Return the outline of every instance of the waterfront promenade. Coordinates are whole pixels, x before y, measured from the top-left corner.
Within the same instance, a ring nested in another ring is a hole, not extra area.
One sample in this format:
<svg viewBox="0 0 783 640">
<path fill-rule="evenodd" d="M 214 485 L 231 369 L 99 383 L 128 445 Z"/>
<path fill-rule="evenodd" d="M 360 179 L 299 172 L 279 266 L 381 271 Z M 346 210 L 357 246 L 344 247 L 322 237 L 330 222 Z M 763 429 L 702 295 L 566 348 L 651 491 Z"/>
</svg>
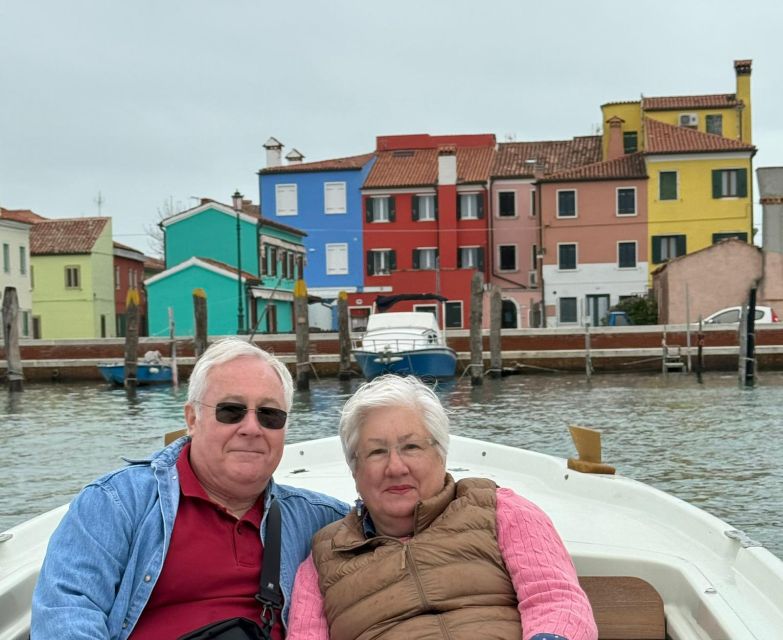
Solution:
<svg viewBox="0 0 783 640">
<path fill-rule="evenodd" d="M 697 354 L 696 329 L 693 325 L 689 337 L 686 325 L 644 326 L 590 328 L 589 335 L 583 327 L 550 329 L 503 329 L 501 337 L 503 367 L 520 373 L 553 372 L 577 372 L 585 370 L 585 360 L 588 355 L 596 372 L 622 372 L 661 371 L 664 341 L 670 353 L 687 360 L 689 342 L 691 359 L 695 360 Z M 124 354 L 124 338 L 83 340 L 29 340 L 21 342 L 21 352 L 26 379 L 37 381 L 64 380 L 72 381 L 101 379 L 96 366 L 99 362 L 123 360 Z M 709 326 L 704 329 L 704 362 L 706 371 L 736 371 L 738 364 L 738 334 L 736 326 Z M 309 336 L 309 362 L 317 376 L 334 376 L 339 370 L 339 341 L 336 333 L 314 333 Z M 760 369 L 783 371 L 783 325 L 758 325 L 756 329 L 757 356 Z M 256 343 L 278 355 L 294 369 L 296 361 L 296 343 L 294 334 L 259 335 L 253 337 Z M 458 375 L 470 363 L 470 336 L 468 330 L 451 330 L 447 332 L 447 343 L 458 352 Z M 175 341 L 179 367 L 186 376 L 193 364 L 193 339 L 181 336 Z M 159 337 L 144 337 L 139 340 L 138 352 L 140 357 L 147 351 L 159 351 L 165 358 L 171 354 L 170 340 Z M 489 365 L 489 335 L 484 331 L 483 340 L 485 370 Z M 5 374 L 6 366 L 4 351 L 0 347 L 0 380 Z"/>
</svg>

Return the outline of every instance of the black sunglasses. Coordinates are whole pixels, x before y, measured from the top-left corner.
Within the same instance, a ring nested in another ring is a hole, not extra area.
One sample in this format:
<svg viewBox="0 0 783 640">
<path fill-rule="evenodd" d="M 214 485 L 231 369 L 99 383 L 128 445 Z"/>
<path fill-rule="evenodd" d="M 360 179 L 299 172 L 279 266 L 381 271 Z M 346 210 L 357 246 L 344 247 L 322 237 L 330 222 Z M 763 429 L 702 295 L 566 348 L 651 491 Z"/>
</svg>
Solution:
<svg viewBox="0 0 783 640">
<path fill-rule="evenodd" d="M 219 403 L 214 406 L 199 402 L 198 404 L 215 409 L 215 416 L 218 422 L 225 424 L 236 424 L 242 421 L 248 411 L 248 407 L 242 403 L 225 402 Z M 282 429 L 285 425 L 287 420 L 287 412 L 280 409 L 268 407 L 255 407 L 255 412 L 256 418 L 261 426 L 265 428 L 276 430 Z"/>
</svg>

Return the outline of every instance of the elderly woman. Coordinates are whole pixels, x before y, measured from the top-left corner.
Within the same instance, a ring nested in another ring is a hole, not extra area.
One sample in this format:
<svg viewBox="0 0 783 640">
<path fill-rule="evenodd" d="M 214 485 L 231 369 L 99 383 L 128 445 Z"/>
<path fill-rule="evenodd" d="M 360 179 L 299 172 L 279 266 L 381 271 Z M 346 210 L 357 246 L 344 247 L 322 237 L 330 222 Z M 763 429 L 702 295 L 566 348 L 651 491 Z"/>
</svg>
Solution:
<svg viewBox="0 0 783 640">
<path fill-rule="evenodd" d="M 398 638 L 417 640 L 425 638 L 512 638 L 530 640 L 595 640 L 597 632 L 589 602 L 579 585 L 573 563 L 548 517 L 530 501 L 485 479 L 472 478 L 455 482 L 445 469 L 449 439 L 447 414 L 433 391 L 414 377 L 383 376 L 363 385 L 345 404 L 340 423 L 341 442 L 360 496 L 355 511 L 314 535 L 312 553 L 296 574 L 288 640 Z"/>
</svg>

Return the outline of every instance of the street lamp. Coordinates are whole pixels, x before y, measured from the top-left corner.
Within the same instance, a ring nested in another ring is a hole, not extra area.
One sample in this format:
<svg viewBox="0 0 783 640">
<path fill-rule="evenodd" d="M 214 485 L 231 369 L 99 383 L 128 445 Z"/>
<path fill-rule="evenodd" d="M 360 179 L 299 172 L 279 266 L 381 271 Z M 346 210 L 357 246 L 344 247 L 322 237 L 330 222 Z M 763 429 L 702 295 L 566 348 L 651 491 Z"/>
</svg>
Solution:
<svg viewBox="0 0 783 640">
<path fill-rule="evenodd" d="M 244 332 L 244 317 L 242 300 L 241 253 L 241 238 L 240 215 L 242 208 L 243 196 L 237 189 L 232 197 L 234 207 L 236 214 L 237 261 L 237 319 L 237 333 L 240 334 Z"/>
</svg>

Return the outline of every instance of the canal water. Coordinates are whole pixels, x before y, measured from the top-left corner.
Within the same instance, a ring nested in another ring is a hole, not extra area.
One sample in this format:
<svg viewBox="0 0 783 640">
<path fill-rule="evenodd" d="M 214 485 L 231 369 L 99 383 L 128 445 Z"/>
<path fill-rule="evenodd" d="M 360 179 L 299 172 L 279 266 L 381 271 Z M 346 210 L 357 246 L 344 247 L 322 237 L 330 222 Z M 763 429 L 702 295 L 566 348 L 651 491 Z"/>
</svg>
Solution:
<svg viewBox="0 0 783 640">
<path fill-rule="evenodd" d="M 735 375 L 707 374 L 702 385 L 687 375 L 596 375 L 589 384 L 582 376 L 513 376 L 472 387 L 468 379 L 441 384 L 437 391 L 451 412 L 453 433 L 566 457 L 575 453 L 566 427 L 574 423 L 602 430 L 604 457 L 622 474 L 650 484 L 694 504 L 729 522 L 783 557 L 783 373 L 765 373 L 753 389 L 740 389 Z M 22 394 L 0 393 L 0 531 L 68 501 L 86 482 L 120 465 L 122 456 L 141 457 L 161 447 L 163 433 L 183 427 L 182 408 L 187 389 L 155 388 L 138 390 L 135 398 L 97 383 L 28 385 Z M 289 432 L 289 442 L 335 435 L 340 406 L 361 381 L 342 382 L 330 380 L 313 381 L 310 392 L 297 392 Z"/>
</svg>

